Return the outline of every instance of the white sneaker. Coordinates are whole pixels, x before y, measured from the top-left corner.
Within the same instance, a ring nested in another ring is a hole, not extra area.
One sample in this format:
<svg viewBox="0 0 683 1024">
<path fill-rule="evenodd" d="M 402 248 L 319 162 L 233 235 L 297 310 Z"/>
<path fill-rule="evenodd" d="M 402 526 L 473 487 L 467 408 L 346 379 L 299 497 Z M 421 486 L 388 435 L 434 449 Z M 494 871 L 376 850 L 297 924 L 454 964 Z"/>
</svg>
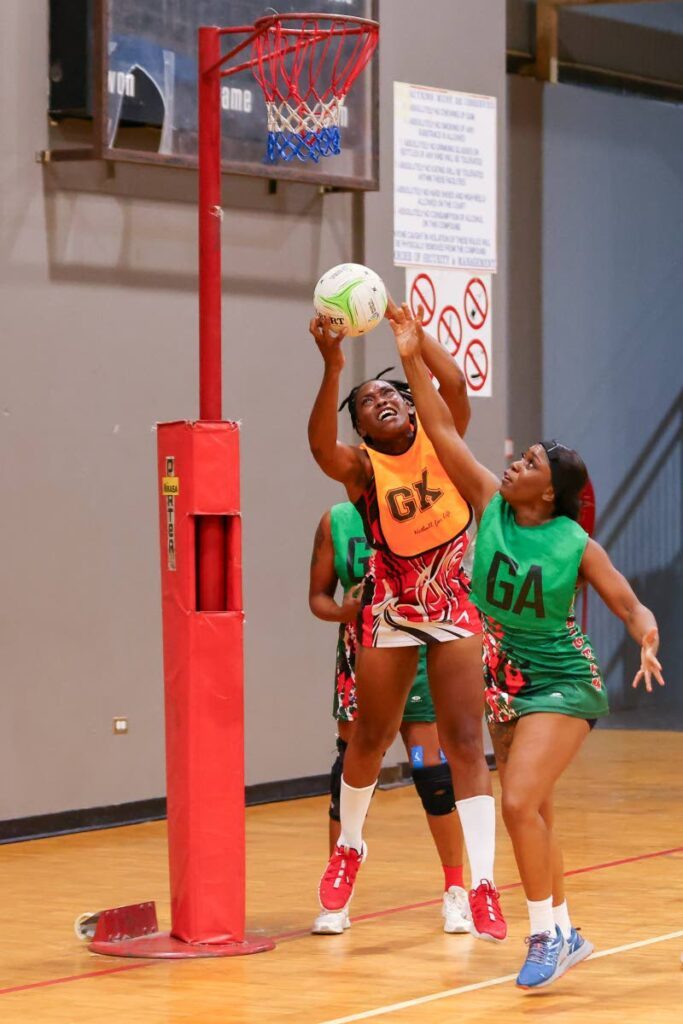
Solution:
<svg viewBox="0 0 683 1024">
<path fill-rule="evenodd" d="M 457 886 L 451 886 L 443 895 L 442 915 L 444 919 L 444 932 L 452 934 L 462 934 L 471 932 L 471 923 L 468 897 L 465 889 Z"/>
<path fill-rule="evenodd" d="M 331 934 L 341 934 L 351 926 L 348 910 L 346 907 L 339 911 L 330 911 L 324 910 L 318 915 L 313 924 L 311 931 L 312 934 L 328 935 Z"/>
</svg>

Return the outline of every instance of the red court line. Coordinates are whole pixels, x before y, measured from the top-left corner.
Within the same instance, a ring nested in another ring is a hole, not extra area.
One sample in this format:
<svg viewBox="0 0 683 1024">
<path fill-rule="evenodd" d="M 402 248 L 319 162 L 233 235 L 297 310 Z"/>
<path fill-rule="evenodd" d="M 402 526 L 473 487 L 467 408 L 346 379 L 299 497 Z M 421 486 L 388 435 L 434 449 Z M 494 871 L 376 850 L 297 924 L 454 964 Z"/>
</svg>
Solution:
<svg viewBox="0 0 683 1024">
<path fill-rule="evenodd" d="M 145 962 L 132 964 L 74 975 L 51 979 L 0 989 L 0 996 L 23 991 L 101 976 L 115 974 L 158 965 L 163 961 L 157 960 L 146 960 Z M 657 851 L 565 871 L 565 877 L 595 871 L 621 866 L 626 864 L 683 852 L 683 846 Z M 441 903 L 441 898 L 393 907 L 353 917 L 355 922 L 375 919 L 398 913 L 437 905 Z M 310 936 L 310 929 L 282 933 L 271 936 L 274 941 L 292 940 L 301 937 Z M 521 881 L 500 886 L 499 890 L 503 891 L 521 887 Z"/>
<path fill-rule="evenodd" d="M 573 869 L 569 871 L 565 872 L 565 876 L 569 876 L 612 867 L 620 866 L 625 864 L 667 855 L 683 852 L 683 847 L 679 846 L 666 850 L 653 852 L 634 856 L 604 863 L 599 865 Z"/>
<path fill-rule="evenodd" d="M 44 987 L 106 975 L 115 974 L 160 964 L 158 960 L 142 962 L 138 963 L 95 971 L 75 975 L 49 979 L 17 986 L 0 989 L 0 995 L 6 995 L 11 993 Z"/>
<path fill-rule="evenodd" d="M 565 872 L 565 877 L 577 874 L 601 870 L 637 861 L 659 857 L 683 851 L 683 846 L 621 859 L 570 870 Z M 384 909 L 353 917 L 354 922 L 370 920 L 402 912 L 433 906 L 440 905 L 442 901 L 440 896 L 439 898 Z M 275 941 L 289 940 L 310 935 L 310 929 L 280 933 L 271 937 Z M 521 881 L 499 886 L 500 892 L 521 887 Z"/>
</svg>

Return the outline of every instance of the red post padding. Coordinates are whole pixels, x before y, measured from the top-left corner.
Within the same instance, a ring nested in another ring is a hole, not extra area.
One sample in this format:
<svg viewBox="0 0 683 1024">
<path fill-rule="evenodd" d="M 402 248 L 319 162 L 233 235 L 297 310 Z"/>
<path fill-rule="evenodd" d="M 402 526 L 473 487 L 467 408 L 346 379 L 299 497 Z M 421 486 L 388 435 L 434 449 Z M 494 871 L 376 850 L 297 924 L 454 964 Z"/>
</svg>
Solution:
<svg viewBox="0 0 683 1024">
<path fill-rule="evenodd" d="M 168 816 L 172 937 L 190 943 L 243 942 L 245 923 L 245 849 L 243 741 L 243 615 L 241 594 L 240 494 L 239 489 L 239 427 L 232 422 L 197 422 L 164 423 L 158 427 L 158 444 Z M 196 609 L 201 586 L 197 537 L 200 517 L 212 517 L 207 521 L 226 534 L 226 562 L 220 569 L 224 579 L 225 608 L 208 612 Z"/>
</svg>

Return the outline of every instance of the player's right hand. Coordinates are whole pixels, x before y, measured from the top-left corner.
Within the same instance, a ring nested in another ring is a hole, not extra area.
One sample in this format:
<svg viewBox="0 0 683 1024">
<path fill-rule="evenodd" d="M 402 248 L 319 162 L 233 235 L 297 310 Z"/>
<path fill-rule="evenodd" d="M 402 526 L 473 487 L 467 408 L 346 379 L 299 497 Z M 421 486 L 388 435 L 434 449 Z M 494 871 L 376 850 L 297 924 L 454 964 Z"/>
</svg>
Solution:
<svg viewBox="0 0 683 1024">
<path fill-rule="evenodd" d="M 335 332 L 321 317 L 317 316 L 311 319 L 309 329 L 325 362 L 326 366 L 341 370 L 345 364 L 345 360 L 341 345 L 346 335 L 346 330 L 343 328 Z"/>
<path fill-rule="evenodd" d="M 361 603 L 362 582 L 351 588 L 344 596 L 341 608 L 342 616 L 341 621 L 347 623 L 355 621 L 360 611 Z"/>
</svg>

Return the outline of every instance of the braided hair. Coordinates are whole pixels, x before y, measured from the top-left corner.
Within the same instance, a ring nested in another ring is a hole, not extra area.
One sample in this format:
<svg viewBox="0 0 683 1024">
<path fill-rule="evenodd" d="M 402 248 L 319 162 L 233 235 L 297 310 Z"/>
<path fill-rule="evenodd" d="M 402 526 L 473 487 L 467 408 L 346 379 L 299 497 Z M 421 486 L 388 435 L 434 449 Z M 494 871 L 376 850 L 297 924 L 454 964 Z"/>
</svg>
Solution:
<svg viewBox="0 0 683 1024">
<path fill-rule="evenodd" d="M 385 378 L 384 374 L 391 372 L 395 367 L 387 367 L 375 376 L 360 383 L 354 387 L 340 405 L 338 411 L 348 407 L 352 425 L 355 431 L 360 434 L 358 423 L 356 401 L 360 389 L 369 383 L 379 380 L 384 380 L 396 390 L 400 396 L 409 406 L 411 410 L 411 419 L 414 419 L 414 404 L 410 388 L 406 381 L 397 379 Z M 367 442 L 370 438 L 364 438 Z"/>
<path fill-rule="evenodd" d="M 546 453 L 550 468 L 551 480 L 555 494 L 554 507 L 554 516 L 565 516 L 576 521 L 579 517 L 581 505 L 581 493 L 586 483 L 588 474 L 584 462 L 576 451 L 565 446 L 554 440 L 540 442 Z"/>
</svg>

